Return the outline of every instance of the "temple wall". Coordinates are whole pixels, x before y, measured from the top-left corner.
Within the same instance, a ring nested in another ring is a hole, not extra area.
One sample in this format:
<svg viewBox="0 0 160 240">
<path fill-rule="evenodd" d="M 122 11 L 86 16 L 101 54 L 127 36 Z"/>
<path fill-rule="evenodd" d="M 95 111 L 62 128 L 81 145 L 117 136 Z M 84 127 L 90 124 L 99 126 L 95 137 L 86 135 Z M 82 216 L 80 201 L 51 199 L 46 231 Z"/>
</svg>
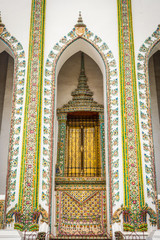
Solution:
<svg viewBox="0 0 160 240">
<path fill-rule="evenodd" d="M 159 23 L 159 17 L 158 15 L 160 3 L 159 0 L 150 1 L 150 0 L 136 0 L 132 1 L 132 11 L 133 23 L 134 39 L 135 53 L 136 63 L 137 61 L 137 57 L 139 50 L 140 47 L 149 36 L 156 30 Z"/>
<path fill-rule="evenodd" d="M 11 1 L 13 0 L 6 1 L 0 0 L 1 11 L 2 21 L 4 22 L 5 26 L 10 34 L 18 39 L 18 40 L 22 45 L 24 49 L 26 57 L 26 61 L 28 57 L 29 32 L 30 26 L 31 2 L 31 0 L 24 0 L 23 2 L 19 0 Z"/>
<path fill-rule="evenodd" d="M 46 3 L 45 39 L 44 60 L 44 66 L 45 66 L 48 55 L 54 46 L 61 38 L 69 33 L 76 23 L 79 11 L 83 12 L 82 13 L 83 20 L 89 30 L 96 34 L 105 42 L 106 42 L 113 54 L 117 65 L 117 69 L 119 70 L 118 36 L 117 11 L 117 1 L 103 0 L 93 0 L 83 0 L 79 1 L 71 0 L 63 0 L 59 1 L 47 0 Z M 2 15 L 2 20 L 9 32 L 22 44 L 25 54 L 26 63 L 28 59 L 29 37 L 31 4 L 31 0 L 22 0 L 24 1 L 16 0 L 15 1 L 9 0 L 0 0 L 1 11 Z M 135 49 L 135 62 L 137 63 L 137 57 L 139 53 L 139 48 L 143 43 L 156 29 L 159 23 L 159 17 L 160 1 L 156 0 L 152 1 L 148 0 L 134 0 L 132 3 L 133 25 L 133 29 Z M 65 90 L 65 85 L 70 84 L 70 92 L 75 89 L 75 85 L 70 78 L 73 76 L 77 80 L 76 67 L 78 70 L 78 64 L 75 63 L 75 68 L 72 72 L 72 75 L 65 76 L 65 80 L 67 84 L 62 83 L 61 87 L 64 89 L 58 93 L 57 104 L 58 107 L 67 102 L 70 93 Z M 120 180 L 120 184 L 123 184 L 123 175 L 122 152 L 119 152 L 119 160 L 120 158 L 119 166 L 121 167 Z M 94 66 L 88 58 L 88 62 L 89 66 L 88 73 L 86 67 L 86 72 L 88 76 L 92 77 L 92 74 L 95 75 L 92 67 Z M 95 100 L 100 103 L 103 102 L 102 94 L 101 90 L 103 86 L 98 86 L 100 90 L 97 96 L 95 94 Z M 121 188 L 120 200 L 114 210 L 116 210 L 117 206 L 120 207 L 123 202 L 123 191 Z M 4 194 L 5 179 L 3 177 L 3 187 L 0 191 L 0 194 Z M 66 74 L 65 69 L 63 73 L 59 72 L 59 81 Z M 147 198 L 147 193 L 145 189 L 145 197 L 152 206 L 151 199 Z M 96 85 L 90 88 L 96 92 L 97 88 Z M 96 78 L 102 77 L 99 69 L 99 72 Z M 121 137 L 118 144 L 121 150 Z M 6 171 L 6 161 L 5 159 L 4 175 Z M 19 182 L 19 171 L 16 178 Z M 151 74 L 153 79 L 153 68 L 152 66 Z M 6 150 L 8 144 L 4 142 Z M 27 72 L 26 70 L 25 77 L 25 82 L 26 80 Z M 143 167 L 145 170 L 145 165 L 143 161 Z M 119 112 L 119 118 L 121 118 L 120 111 Z M 121 122 L 119 122 L 119 127 L 121 127 Z M 19 159 L 20 157 L 21 151 L 19 151 Z M 8 93 L 12 93 L 10 89 Z M 10 120 L 8 116 L 6 120 Z M 158 139 L 158 135 L 156 135 L 156 139 Z M 21 141 L 20 148 L 22 147 Z M 65 56 L 65 57 L 67 61 L 67 56 Z M 59 70 L 57 70 L 57 76 Z M 61 101 L 62 97 L 64 101 Z M 160 173 L 156 174 L 160 176 Z M 120 107 L 120 101 L 119 104 L 119 109 Z M 141 125 L 140 130 L 142 131 Z M 103 77 L 105 77 L 103 72 Z M 9 94 L 10 98 L 11 94 Z M 137 71 L 137 64 L 136 69 Z M 41 191 L 41 184 L 40 189 Z"/>
</svg>

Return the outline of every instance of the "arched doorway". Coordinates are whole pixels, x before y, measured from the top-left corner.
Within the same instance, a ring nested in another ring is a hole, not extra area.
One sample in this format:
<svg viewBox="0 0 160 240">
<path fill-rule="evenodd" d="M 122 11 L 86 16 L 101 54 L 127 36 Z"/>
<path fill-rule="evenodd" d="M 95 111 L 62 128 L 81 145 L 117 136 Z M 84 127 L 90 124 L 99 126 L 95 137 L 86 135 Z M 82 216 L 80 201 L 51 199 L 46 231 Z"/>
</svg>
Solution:
<svg viewBox="0 0 160 240">
<path fill-rule="evenodd" d="M 147 211 L 151 218 L 153 213 L 154 217 L 154 221 L 153 224 L 148 223 L 148 231 L 152 231 L 157 224 L 158 217 L 158 213 L 157 194 L 159 191 L 159 128 L 159 120 L 158 99 L 157 97 L 158 93 L 156 89 L 159 83 L 158 78 L 159 80 L 158 74 L 159 70 L 158 69 L 159 53 L 156 51 L 159 51 L 159 44 L 160 40 L 159 29 L 159 25 L 158 28 L 154 31 L 152 35 L 147 38 L 142 45 L 139 50 L 137 67 L 138 89 L 139 112 L 140 112 L 139 118 L 140 124 L 141 141 L 143 164 L 143 174 L 144 186 L 146 183 L 146 187 L 144 188 L 145 196 L 145 201 L 147 205 Z"/>
<path fill-rule="evenodd" d="M 104 106 L 95 101 L 93 92 L 90 89 L 91 82 L 95 94 L 96 90 L 95 83 L 98 82 L 100 87 L 102 83 L 102 75 L 99 79 L 95 79 L 94 75 L 96 71 L 88 71 L 93 77 L 88 81 L 88 75 L 85 69 L 84 59 L 86 55 L 82 51 L 79 57 L 81 61 L 79 65 L 79 75 L 76 88 L 71 91 L 72 85 L 75 81 L 74 76 L 74 66 L 76 66 L 76 54 L 70 58 L 67 62 L 72 58 L 72 67 L 68 68 L 68 72 L 72 71 L 72 77 L 66 80 L 67 72 L 62 70 L 59 74 L 62 80 L 59 84 L 59 86 L 62 90 L 62 84 L 65 80 L 65 88 L 69 88 L 72 99 L 67 102 L 62 107 L 57 109 L 58 127 L 58 135 L 57 156 L 55 186 L 57 207 L 56 205 L 57 216 L 56 220 L 57 230 L 57 235 L 74 235 L 79 234 L 88 235 L 92 233 L 94 235 L 105 235 L 107 231 L 106 225 L 107 227 L 106 194 L 106 182 L 104 164 L 105 145 L 104 144 Z M 65 98 L 65 94 L 59 89 L 58 90 L 59 94 Z M 103 88 L 101 87 L 102 98 L 101 100 L 103 103 Z M 89 65 L 93 70 L 96 64 Z"/>
<path fill-rule="evenodd" d="M 1 140 L 0 138 L 1 143 L 0 152 L 1 156 L 0 161 L 4 161 L 2 165 L 5 169 L 1 170 L 3 174 L 2 173 L 0 177 L 1 187 L 3 186 L 3 194 L 5 194 L 5 206 L 4 213 L 6 218 L 7 213 L 10 209 L 14 208 L 18 198 L 19 192 L 14 190 L 19 188 L 19 174 L 21 159 L 21 150 L 20 145 L 22 133 L 23 125 L 23 117 L 22 119 L 25 90 L 24 81 L 26 63 L 25 60 L 25 54 L 22 46 L 20 42 L 13 36 L 9 33 L 5 27 L 0 34 L 0 41 L 1 65 L 3 69 L 1 73 L 2 94 L 1 95 Z M 2 109 L 2 104 L 3 106 L 3 112 Z"/>
<path fill-rule="evenodd" d="M 6 189 L 6 178 L 7 174 L 8 156 L 9 141 L 10 129 L 11 120 L 12 104 L 13 81 L 14 69 L 14 61 L 13 54 L 8 46 L 1 41 L 0 42 L 0 52 L 1 50 L 0 57 L 0 164 L 1 168 L 0 181 L 1 182 L 0 187 L 0 193 L 1 195 L 5 195 Z"/>
<path fill-rule="evenodd" d="M 119 87 L 117 75 L 116 63 L 112 53 L 109 49 L 105 42 L 104 44 L 101 39 L 86 29 L 84 35 L 80 37 L 75 34 L 75 28 L 68 35 L 68 36 L 61 39 L 53 48 L 49 54 L 46 63 L 44 86 L 44 103 L 43 136 L 43 150 L 42 154 L 43 158 L 41 162 L 41 180 L 42 192 L 40 192 L 41 199 L 40 204 L 49 214 L 49 219 L 52 233 L 56 235 L 56 208 L 55 175 L 57 156 L 58 123 L 57 118 L 57 93 L 58 75 L 61 68 L 66 61 L 72 56 L 80 51 L 82 51 L 96 62 L 102 72 L 103 84 L 103 97 L 104 113 L 105 143 L 108 137 L 108 144 L 105 148 L 106 152 L 104 159 L 105 164 L 102 168 L 107 170 L 106 182 L 108 191 L 106 191 L 107 197 L 107 229 L 108 233 L 111 229 L 111 218 L 112 210 L 114 211 L 122 204 L 120 200 L 119 187 L 119 176 L 123 176 L 121 170 L 119 172 L 119 160 L 118 139 L 120 139 L 119 128 L 119 113 L 118 109 L 119 105 L 119 93 L 118 89 Z M 111 179 L 111 168 L 116 177 Z M 48 172 L 51 180 L 48 182 L 47 174 Z M 112 190 L 112 184 L 116 184 L 114 188 Z M 113 210 L 112 207 L 112 202 L 114 205 Z M 112 161 L 115 163 L 111 165 Z M 107 133 L 107 127 L 108 129 L 108 136 Z M 102 127 L 101 131 L 103 131 Z"/>
<path fill-rule="evenodd" d="M 151 102 L 152 125 L 153 133 L 153 141 L 154 147 L 155 161 L 157 185 L 157 193 L 160 194 L 160 170 L 159 166 L 160 146 L 160 43 L 159 43 L 154 46 L 149 55 L 148 65 L 149 77 L 150 90 Z"/>
</svg>

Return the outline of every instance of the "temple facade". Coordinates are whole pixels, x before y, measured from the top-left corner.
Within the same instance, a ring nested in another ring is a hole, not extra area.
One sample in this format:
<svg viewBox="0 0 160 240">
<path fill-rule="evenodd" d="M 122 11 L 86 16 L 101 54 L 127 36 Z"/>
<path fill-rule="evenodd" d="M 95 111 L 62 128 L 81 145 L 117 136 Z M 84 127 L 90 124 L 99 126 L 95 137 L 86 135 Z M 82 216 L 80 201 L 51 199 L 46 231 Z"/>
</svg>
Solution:
<svg viewBox="0 0 160 240">
<path fill-rule="evenodd" d="M 0 24 L 0 197 L 0 229 L 14 231 L 18 230 L 22 232 L 43 232 L 50 233 L 60 239 L 67 237 L 100 237 L 104 239 L 114 239 L 116 232 L 122 233 L 135 232 L 140 235 L 145 231 L 146 236 L 155 230 L 159 229 L 160 170 L 159 166 L 160 146 L 160 29 L 159 14 L 160 4 L 159 0 L 93 0 L 83 0 L 79 1 L 69 0 L 29 0 L 17 1 L 0 0 L 1 15 Z"/>
</svg>

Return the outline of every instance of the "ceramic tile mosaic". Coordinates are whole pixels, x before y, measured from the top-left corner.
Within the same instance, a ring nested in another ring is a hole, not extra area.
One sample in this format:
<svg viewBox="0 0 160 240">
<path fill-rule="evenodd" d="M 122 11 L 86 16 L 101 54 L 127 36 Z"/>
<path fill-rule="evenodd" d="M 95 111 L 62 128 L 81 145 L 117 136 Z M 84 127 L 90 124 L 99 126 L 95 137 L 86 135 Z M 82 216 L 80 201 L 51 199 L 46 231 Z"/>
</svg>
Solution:
<svg viewBox="0 0 160 240">
<path fill-rule="evenodd" d="M 152 124 L 150 95 L 149 78 L 149 74 L 148 63 L 150 55 L 150 54 L 155 45 L 160 42 L 160 26 L 158 26 L 158 28 L 154 31 L 152 35 L 147 38 L 142 45 L 139 50 L 138 57 L 137 69 L 138 69 L 137 73 L 138 85 L 139 105 L 140 119 L 140 128 L 142 139 L 142 153 L 143 153 L 142 157 L 145 164 L 145 168 L 143 173 L 144 175 L 144 180 L 146 184 L 147 189 L 147 198 L 152 199 L 152 203 L 150 207 L 156 212 L 158 212 L 157 195 L 155 178 L 156 180 L 155 171 L 155 167 L 154 150 L 153 141 Z"/>
<path fill-rule="evenodd" d="M 20 182 L 19 194 L 18 209 L 23 217 L 15 223 L 15 228 L 22 230 L 23 229 L 37 230 L 37 222 L 33 222 L 33 215 L 35 215 L 38 210 L 39 202 L 39 172 L 40 151 L 41 147 L 40 143 L 41 129 L 41 101 L 42 95 L 43 73 L 43 59 L 44 37 L 45 8 L 45 0 L 33 0 L 32 2 L 30 30 L 29 48 L 28 69 L 27 74 L 26 97 L 25 106 L 24 121 L 23 136 L 21 165 Z"/>
<path fill-rule="evenodd" d="M 142 216 L 144 211 L 148 210 L 147 211 L 151 213 L 151 210 L 145 202 L 144 195 L 144 190 L 142 168 L 142 162 L 141 147 L 139 125 L 138 105 L 137 92 L 137 83 L 135 67 L 134 45 L 132 19 L 131 0 L 124 0 L 122 1 L 118 0 L 118 14 L 119 36 L 119 48 L 120 70 L 121 92 L 121 101 L 122 129 L 123 153 L 124 163 L 123 161 L 124 177 L 124 191 L 125 195 L 123 213 L 124 217 L 128 215 L 126 223 L 124 220 L 124 231 L 147 231 L 147 225 L 144 221 Z M 143 75 L 139 73 L 137 77 L 143 79 Z M 143 55 L 139 55 L 139 59 L 143 60 Z M 153 210 L 152 214 L 155 222 L 155 214 Z M 142 49 L 145 52 L 145 48 L 143 44 Z M 135 222 L 135 217 L 136 219 L 136 225 Z M 139 65 L 140 69 L 142 67 Z M 146 148 L 148 146 L 143 146 Z"/>
<path fill-rule="evenodd" d="M 5 201 L 4 200 L 0 200 L 0 229 L 4 228 L 3 227 L 4 219 L 4 207 Z"/>
<path fill-rule="evenodd" d="M 7 211 L 15 205 L 15 200 L 18 196 L 18 191 L 14 191 L 19 188 L 19 179 L 17 175 L 17 171 L 19 171 L 21 159 L 20 154 L 21 150 L 20 143 L 22 134 L 23 124 L 22 116 L 23 112 L 24 97 L 24 93 L 25 85 L 24 87 L 25 66 L 26 68 L 25 54 L 21 43 L 4 28 L 3 32 L 0 35 L 0 40 L 2 41 L 9 47 L 13 54 L 14 60 L 14 67 L 13 86 L 12 109 L 11 117 L 10 134 L 9 151 L 8 155 L 7 186 L 5 211 Z"/>
<path fill-rule="evenodd" d="M 57 228 L 57 233 L 62 235 L 66 235 L 68 233 L 72 235 L 73 234 L 80 232 L 86 235 L 90 232 L 92 232 L 97 235 L 103 235 L 106 231 L 107 220 L 106 219 L 106 196 L 105 191 L 64 191 L 62 192 L 57 192 L 57 221 L 58 225 Z"/>
<path fill-rule="evenodd" d="M 50 52 L 46 63 L 44 85 L 44 107 L 43 111 L 44 115 L 43 124 L 43 139 L 46 139 L 43 142 L 43 146 L 42 181 L 42 187 L 43 191 L 41 197 L 42 200 L 41 203 L 46 210 L 50 212 L 48 209 L 47 205 L 51 206 L 51 187 L 50 189 L 51 179 L 47 177 L 48 175 L 52 176 L 52 168 L 53 150 L 53 146 L 54 142 L 53 141 L 55 134 L 53 130 L 54 126 L 55 98 L 56 78 L 55 80 L 56 68 L 57 62 L 63 53 L 66 48 L 72 43 L 81 39 L 95 48 L 103 59 L 106 69 L 106 74 L 107 78 L 106 81 L 107 103 L 107 113 L 109 117 L 108 123 L 108 143 L 109 155 L 107 160 L 109 167 L 109 174 L 107 174 L 109 183 L 112 190 L 109 194 L 110 196 L 110 204 L 113 205 L 120 200 L 119 189 L 117 182 L 118 182 L 118 178 L 119 164 L 118 166 L 119 158 L 118 150 L 119 128 L 118 102 L 119 96 L 119 87 L 117 75 L 116 63 L 112 53 L 108 47 L 107 44 L 102 42 L 99 37 L 95 35 L 90 31 L 86 27 L 83 35 L 77 36 L 75 28 L 73 28 L 68 35 L 62 38 L 53 48 Z M 110 205 L 110 225 L 111 223 L 111 212 L 112 207 Z M 104 131 L 104 127 L 102 125 L 101 129 L 102 133 Z M 116 187 L 112 188 L 116 183 Z M 111 172 L 114 173 L 111 176 Z"/>
</svg>

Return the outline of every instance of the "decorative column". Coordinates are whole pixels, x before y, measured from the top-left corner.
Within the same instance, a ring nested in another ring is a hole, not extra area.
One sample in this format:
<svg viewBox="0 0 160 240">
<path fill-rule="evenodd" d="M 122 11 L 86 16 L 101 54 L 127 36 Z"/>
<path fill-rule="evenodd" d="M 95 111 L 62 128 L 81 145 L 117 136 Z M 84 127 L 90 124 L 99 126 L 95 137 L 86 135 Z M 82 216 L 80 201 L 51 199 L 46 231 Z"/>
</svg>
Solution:
<svg viewBox="0 0 160 240">
<path fill-rule="evenodd" d="M 143 225 L 142 219 L 140 214 L 144 207 L 145 200 L 144 199 L 143 183 L 142 168 L 141 147 L 140 140 L 138 111 L 137 96 L 137 85 L 135 65 L 134 46 L 133 32 L 132 19 L 131 0 L 117 0 L 118 8 L 118 20 L 119 42 L 119 56 L 120 72 L 121 94 L 121 105 L 122 127 L 123 164 L 124 180 L 124 206 L 123 213 L 127 215 L 124 218 L 124 231 L 141 231 L 140 228 L 144 231 L 146 230 L 146 225 Z"/>
<path fill-rule="evenodd" d="M 102 166 L 101 165 L 102 173 L 103 178 L 105 175 L 105 140 L 104 131 L 105 133 L 104 126 L 104 113 L 99 113 L 100 130 L 100 137 L 101 153 L 102 158 L 101 162 Z"/>
<path fill-rule="evenodd" d="M 66 131 L 66 127 L 67 115 L 66 113 L 62 113 L 58 115 L 58 125 L 59 123 L 58 132 L 58 150 L 57 155 L 56 172 L 56 176 L 59 176 L 64 177 L 65 160 L 65 147 Z"/>
<path fill-rule="evenodd" d="M 40 162 L 41 136 L 41 131 L 42 93 L 43 67 L 43 61 L 44 39 L 45 10 L 45 0 L 32 0 L 31 18 L 30 29 L 29 49 L 28 64 L 27 80 L 26 91 L 26 97 L 24 119 L 23 139 L 20 180 L 19 198 L 18 205 L 17 215 L 16 219 L 15 228 L 22 230 L 38 230 L 38 222 L 39 211 L 38 213 L 39 197 L 38 195 L 39 191 L 39 166 Z"/>
</svg>

